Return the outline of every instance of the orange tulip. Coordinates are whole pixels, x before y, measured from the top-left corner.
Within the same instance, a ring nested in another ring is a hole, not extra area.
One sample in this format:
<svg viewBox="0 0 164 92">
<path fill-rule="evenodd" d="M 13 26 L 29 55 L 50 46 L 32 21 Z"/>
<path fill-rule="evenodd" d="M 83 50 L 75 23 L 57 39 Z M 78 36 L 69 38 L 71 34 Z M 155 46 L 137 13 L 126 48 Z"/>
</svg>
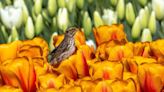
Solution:
<svg viewBox="0 0 164 92">
<path fill-rule="evenodd" d="M 42 58 L 32 58 L 32 63 L 33 61 L 34 66 L 37 76 L 44 75 L 42 74 L 48 73 L 52 71 L 53 71 L 52 66 Z M 55 73 L 54 72 L 54 74 L 55 74 Z"/>
<path fill-rule="evenodd" d="M 131 80 L 132 78 L 134 82 L 136 87 L 136 92 L 141 92 L 140 85 L 137 74 L 136 74 L 129 72 L 124 72 L 123 76 L 123 80 L 126 80 L 131 78 Z"/>
<path fill-rule="evenodd" d="M 75 56 L 76 59 L 74 61 L 74 65 L 78 74 L 78 78 L 79 76 L 80 78 L 85 76 L 89 76 L 89 66 L 88 66 L 86 58 L 83 52 L 79 50 L 78 52 L 77 50 L 77 54 Z"/>
<path fill-rule="evenodd" d="M 82 78 L 81 78 L 75 81 L 74 84 L 77 85 L 81 86 L 81 87 L 83 91 L 84 92 L 94 92 L 95 87 L 96 85 L 96 81 L 94 81 L 89 77 L 84 77 Z"/>
<path fill-rule="evenodd" d="M 83 33 L 80 29 L 79 31 L 77 31 L 74 37 L 75 41 L 75 45 L 78 47 L 81 45 L 85 45 L 86 44 L 85 41 L 86 41 L 85 38 L 84 31 Z"/>
<path fill-rule="evenodd" d="M 6 86 L 1 86 L 0 88 L 0 92 L 24 92 L 19 88 L 15 88 L 11 86 L 5 85 Z"/>
<path fill-rule="evenodd" d="M 138 43 L 134 43 L 134 51 L 133 51 L 135 56 L 140 56 L 147 57 L 151 57 L 150 43 L 148 42 L 136 42 Z"/>
<path fill-rule="evenodd" d="M 35 92 L 36 90 L 36 84 L 35 86 L 36 80 L 36 72 L 35 72 L 33 64 L 30 58 L 27 58 L 23 57 L 21 58 L 17 58 L 8 60 L 0 66 L 0 70 L 1 74 L 3 80 L 6 85 L 10 85 L 14 87 L 21 87 L 24 92 Z"/>
<path fill-rule="evenodd" d="M 157 62 L 164 64 L 164 47 L 163 49 L 164 45 L 164 40 L 158 40 L 156 41 L 155 41 L 151 43 L 150 44 L 150 48 L 154 57 L 159 61 Z"/>
<path fill-rule="evenodd" d="M 138 73 L 138 67 L 143 64 L 146 63 L 153 63 L 157 62 L 155 59 L 151 58 L 147 58 L 139 56 L 134 56 L 133 58 L 125 59 L 123 62 L 125 66 L 125 68 L 126 70 L 136 74 Z"/>
<path fill-rule="evenodd" d="M 17 57 L 17 51 L 22 43 L 21 41 L 14 41 L 14 42 L 7 44 L 1 44 L 0 47 L 0 64 L 9 59 L 13 59 L 13 58 Z"/>
<path fill-rule="evenodd" d="M 37 57 L 37 58 L 40 57 L 45 59 L 46 61 L 47 59 L 46 60 L 48 54 L 49 48 L 48 50 L 48 45 L 45 40 L 44 40 L 40 38 L 35 38 L 32 40 L 23 41 L 23 42 L 17 52 L 18 52 L 18 56 L 21 57 L 25 56 L 34 58 Z"/>
<path fill-rule="evenodd" d="M 124 58 L 129 58 L 133 57 L 133 51 L 131 47 L 124 45 L 120 45 L 122 46 L 117 46 L 105 49 L 107 50 L 107 54 L 109 55 L 108 58 L 108 60 L 114 61 L 118 61 L 123 59 Z"/>
<path fill-rule="evenodd" d="M 77 78 L 77 72 L 75 66 L 74 66 L 72 61 L 73 61 L 75 57 L 73 56 L 72 56 L 67 59 L 61 62 L 61 64 L 57 67 L 59 68 L 54 69 L 57 71 L 65 75 L 67 77 L 65 78 L 72 79 L 76 80 Z"/>
<path fill-rule="evenodd" d="M 102 61 L 103 62 L 98 62 L 93 64 L 93 65 L 90 66 L 90 75 L 93 79 L 94 80 L 99 79 L 103 79 L 107 80 L 110 79 L 114 79 L 119 78 L 117 79 L 122 79 L 123 75 L 123 67 L 122 63 L 116 62 Z"/>
<path fill-rule="evenodd" d="M 95 87 L 93 92 L 136 92 L 136 86 L 133 80 L 134 79 L 120 80 L 116 80 L 118 79 L 114 80 L 107 80 L 98 82 L 98 83 Z"/>
<path fill-rule="evenodd" d="M 110 84 L 113 91 L 111 92 L 137 92 L 136 87 L 136 85 L 133 79 L 130 78 L 126 80 L 116 80 L 114 81 Z"/>
<path fill-rule="evenodd" d="M 123 25 L 113 25 L 109 26 L 101 26 L 97 28 L 94 28 L 93 31 L 96 42 L 96 43 L 98 46 L 103 43 L 109 42 L 110 41 L 115 40 L 119 42 L 123 43 L 127 42 L 126 36 L 123 30 Z"/>
<path fill-rule="evenodd" d="M 138 71 L 138 76 L 140 83 L 142 92 L 161 92 L 164 85 L 164 76 L 163 78 L 164 72 L 164 66 L 163 66 L 159 64 L 152 63 L 150 64 L 143 64 L 139 66 Z"/>
<path fill-rule="evenodd" d="M 54 74 L 50 73 L 49 73 L 39 76 L 38 80 L 39 86 L 38 84 L 40 90 L 41 89 L 46 89 L 53 88 L 58 89 L 64 85 L 65 83 L 65 76 L 64 75 L 60 75 L 58 76 Z"/>
<path fill-rule="evenodd" d="M 110 84 L 105 81 L 101 81 L 95 86 L 94 91 L 91 92 L 113 92 L 112 88 L 111 88 Z"/>
</svg>

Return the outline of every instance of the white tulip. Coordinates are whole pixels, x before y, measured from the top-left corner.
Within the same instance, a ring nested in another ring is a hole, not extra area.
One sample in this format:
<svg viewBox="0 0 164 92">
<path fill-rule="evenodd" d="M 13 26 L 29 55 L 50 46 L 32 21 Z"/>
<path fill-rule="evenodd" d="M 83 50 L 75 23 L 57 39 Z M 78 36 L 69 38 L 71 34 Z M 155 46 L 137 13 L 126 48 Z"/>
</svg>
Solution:
<svg viewBox="0 0 164 92">
<path fill-rule="evenodd" d="M 164 0 L 152 0 L 152 7 L 155 12 L 156 16 L 156 18 L 160 20 L 164 18 Z"/>
<path fill-rule="evenodd" d="M 18 7 L 10 6 L 8 6 L 0 10 L 1 18 L 2 21 L 4 25 L 8 28 L 12 29 L 13 25 L 14 26 L 18 28 L 21 26 L 22 22 L 22 9 Z"/>
<path fill-rule="evenodd" d="M 22 20 L 24 23 L 25 24 L 28 18 L 29 14 L 28 10 L 24 1 L 25 0 L 15 0 L 14 2 L 14 6 L 17 7 L 22 8 L 22 11 L 23 15 Z"/>
<path fill-rule="evenodd" d="M 103 16 L 102 17 L 102 18 L 104 22 L 104 24 L 110 25 L 118 23 L 117 22 L 117 13 L 109 9 L 105 9 L 104 12 Z"/>
<path fill-rule="evenodd" d="M 148 42 L 146 41 L 151 42 L 152 40 L 152 38 L 150 30 L 146 28 L 146 29 L 143 30 L 141 38 L 141 42 Z"/>
<path fill-rule="evenodd" d="M 58 10 L 57 23 L 59 28 L 64 31 L 67 29 L 69 22 L 68 12 L 66 8 L 61 8 Z"/>
</svg>

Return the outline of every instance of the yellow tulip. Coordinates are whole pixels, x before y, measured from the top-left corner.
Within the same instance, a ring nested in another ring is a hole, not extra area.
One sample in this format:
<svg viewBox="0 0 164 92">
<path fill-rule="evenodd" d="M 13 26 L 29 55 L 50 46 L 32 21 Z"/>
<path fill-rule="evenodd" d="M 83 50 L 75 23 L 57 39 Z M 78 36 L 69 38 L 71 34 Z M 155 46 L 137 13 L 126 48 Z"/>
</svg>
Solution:
<svg viewBox="0 0 164 92">
<path fill-rule="evenodd" d="M 113 79 L 117 78 L 118 79 L 122 79 L 123 75 L 123 65 L 121 63 L 117 62 L 101 61 L 103 62 L 98 62 L 91 65 L 90 68 L 89 73 L 90 71 L 90 75 L 93 79 L 94 80 L 99 79 L 103 79 L 108 80 L 109 79 Z"/>
<path fill-rule="evenodd" d="M 159 63 L 164 63 L 164 47 L 163 49 L 164 44 L 164 40 L 156 40 L 158 41 L 153 41 L 155 42 L 150 43 L 150 48 L 154 57 L 155 58 L 156 58 Z"/>
<path fill-rule="evenodd" d="M 93 29 L 94 37 L 95 35 L 96 44 L 99 45 L 103 43 L 110 42 L 108 41 L 115 40 L 120 42 L 124 41 L 128 41 L 126 39 L 126 36 L 123 30 L 123 25 L 114 25 L 110 26 L 101 26 Z"/>
<path fill-rule="evenodd" d="M 159 64 L 152 63 L 150 64 L 144 64 L 140 66 L 139 65 L 138 72 L 138 76 L 140 83 L 142 92 L 161 92 L 164 84 L 164 79 L 163 74 L 164 76 L 164 72 L 163 69 L 164 71 L 164 66 L 163 66 Z"/>
<path fill-rule="evenodd" d="M 31 59 L 29 58 L 23 57 L 21 58 L 17 58 L 8 60 L 5 62 L 0 66 L 1 75 L 3 80 L 6 85 L 10 85 L 10 86 L 22 88 L 23 91 L 26 92 L 35 92 L 36 90 L 36 84 L 35 86 L 36 80 L 36 73 L 34 67 L 34 66 Z"/>
<path fill-rule="evenodd" d="M 0 63 L 2 63 L 7 60 L 9 59 L 13 59 L 13 58 L 17 57 L 17 51 L 19 47 L 22 43 L 21 41 L 14 41 L 14 42 L 7 44 L 1 44 L 0 47 L 0 53 L 1 51 L 0 56 Z"/>
<path fill-rule="evenodd" d="M 117 46 L 106 49 L 107 51 L 108 56 L 109 54 L 108 60 L 115 61 L 122 60 L 124 58 L 128 58 L 133 57 L 133 51 L 130 47 L 125 45 L 126 46 L 122 45 L 121 46 Z"/>
<path fill-rule="evenodd" d="M 126 80 L 131 78 L 131 80 L 132 78 L 135 83 L 136 87 L 136 92 L 141 92 L 140 85 L 137 74 L 136 74 L 129 72 L 124 72 L 123 76 L 123 80 Z"/>
</svg>

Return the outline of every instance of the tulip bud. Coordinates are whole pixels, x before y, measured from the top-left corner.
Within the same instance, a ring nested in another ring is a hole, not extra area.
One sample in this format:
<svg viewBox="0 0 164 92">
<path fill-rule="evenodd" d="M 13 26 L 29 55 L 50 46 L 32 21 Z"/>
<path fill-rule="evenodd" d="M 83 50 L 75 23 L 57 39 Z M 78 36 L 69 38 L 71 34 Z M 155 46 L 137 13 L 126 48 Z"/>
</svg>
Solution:
<svg viewBox="0 0 164 92">
<path fill-rule="evenodd" d="M 56 0 L 49 0 L 48 3 L 48 11 L 51 16 L 54 16 L 57 10 L 57 4 Z"/>
<path fill-rule="evenodd" d="M 36 21 L 37 16 L 36 16 L 34 8 L 32 8 L 32 17 L 33 21 Z"/>
<path fill-rule="evenodd" d="M 148 23 L 148 20 L 147 15 L 144 9 L 141 9 L 139 13 L 139 17 L 141 26 L 141 29 L 146 28 Z"/>
<path fill-rule="evenodd" d="M 118 1 L 119 0 L 110 0 L 110 3 L 114 6 L 116 6 Z"/>
<path fill-rule="evenodd" d="M 43 18 L 41 14 L 40 13 L 37 17 L 35 25 L 35 31 L 36 35 L 38 35 L 43 31 L 44 23 L 43 22 Z"/>
<path fill-rule="evenodd" d="M 42 11 L 42 15 L 43 17 L 46 21 L 44 22 L 49 22 L 50 23 L 51 22 L 51 18 L 49 17 L 47 9 L 43 9 Z M 33 19 L 35 20 L 36 20 L 36 17 L 35 15 Z M 34 18 L 35 18 L 35 19 L 34 19 Z"/>
<path fill-rule="evenodd" d="M 28 39 L 32 39 L 34 36 L 34 27 L 31 17 L 28 17 L 27 22 L 25 26 L 25 35 Z"/>
<path fill-rule="evenodd" d="M 8 38 L 7 43 L 13 42 L 12 41 L 12 39 L 11 34 Z"/>
<path fill-rule="evenodd" d="M 152 38 L 151 33 L 149 29 L 144 29 L 142 33 L 141 40 L 141 42 L 146 42 L 147 41 L 151 42 L 152 40 Z"/>
<path fill-rule="evenodd" d="M 64 33 L 67 28 L 69 23 L 69 19 L 67 9 L 65 8 L 61 8 L 58 10 L 57 21 L 58 27 L 62 30 L 63 30 Z"/>
<path fill-rule="evenodd" d="M 54 32 L 51 36 L 49 44 L 50 50 L 51 52 L 55 47 L 53 43 L 54 42 L 53 37 L 58 35 L 57 32 Z"/>
<path fill-rule="evenodd" d="M 6 7 L 5 8 L 0 10 L 1 18 L 2 21 L 4 25 L 8 28 L 12 29 L 13 25 L 14 26 L 18 28 L 21 26 L 22 22 L 22 9 L 18 7 L 8 6 Z"/>
<path fill-rule="evenodd" d="M 145 6 L 144 10 L 146 15 L 147 20 L 146 18 L 147 22 L 148 22 L 150 15 L 150 11 L 148 7 L 149 6 Z"/>
<path fill-rule="evenodd" d="M 156 17 L 159 21 L 160 20 L 164 18 L 164 0 L 152 0 L 152 7 L 155 12 Z"/>
<path fill-rule="evenodd" d="M 52 22 L 52 31 L 55 32 L 57 31 L 57 21 L 56 17 L 53 17 Z"/>
<path fill-rule="evenodd" d="M 94 18 L 94 23 L 95 27 L 97 27 L 101 25 L 103 25 L 103 23 L 102 19 L 100 15 L 97 11 L 94 11 L 94 16 L 93 14 Z"/>
<path fill-rule="evenodd" d="M 82 9 L 84 5 L 84 0 L 76 0 L 77 7 L 80 9 Z"/>
<path fill-rule="evenodd" d="M 113 11 L 108 9 L 104 9 L 104 13 L 102 17 L 104 24 L 109 25 L 116 24 L 117 22 L 117 13 Z"/>
<path fill-rule="evenodd" d="M 11 37 L 11 41 L 14 41 L 19 40 L 19 35 L 15 27 L 12 28 Z"/>
<path fill-rule="evenodd" d="M 124 0 L 119 0 L 117 6 L 116 10 L 117 10 L 118 17 L 121 21 L 124 17 L 125 8 L 125 4 Z"/>
<path fill-rule="evenodd" d="M 66 6 L 69 12 L 72 12 L 75 7 L 76 1 L 77 0 L 66 0 Z"/>
<path fill-rule="evenodd" d="M 2 2 L 0 2 L 0 9 L 3 7 Z"/>
<path fill-rule="evenodd" d="M 126 18 L 127 22 L 131 25 L 133 25 L 133 24 L 135 20 L 135 15 L 133 7 L 131 3 L 128 3 L 126 6 Z"/>
<path fill-rule="evenodd" d="M 65 0 L 57 0 L 58 2 L 58 3 L 59 8 L 63 8 L 67 5 L 65 5 Z"/>
<path fill-rule="evenodd" d="M 84 32 L 86 36 L 89 36 L 91 32 L 92 28 L 92 25 L 91 20 L 88 14 L 88 12 L 86 12 L 84 13 L 83 24 Z"/>
<path fill-rule="evenodd" d="M 153 11 L 152 10 L 151 15 L 149 21 L 148 27 L 153 35 L 154 33 L 155 35 L 156 29 L 156 25 L 155 12 Z"/>
<path fill-rule="evenodd" d="M 131 31 L 133 39 L 137 39 L 140 35 L 141 29 L 140 25 L 140 21 L 139 16 L 138 16 L 135 21 L 132 27 L 132 33 Z"/>
<path fill-rule="evenodd" d="M 42 0 L 35 0 L 34 10 L 36 15 L 40 14 L 42 9 Z"/>
<path fill-rule="evenodd" d="M 143 6 L 145 6 L 147 4 L 147 0 L 138 0 L 139 3 Z"/>
<path fill-rule="evenodd" d="M 12 1 L 10 0 L 5 0 L 5 1 L 7 5 L 11 5 L 12 3 Z"/>
</svg>

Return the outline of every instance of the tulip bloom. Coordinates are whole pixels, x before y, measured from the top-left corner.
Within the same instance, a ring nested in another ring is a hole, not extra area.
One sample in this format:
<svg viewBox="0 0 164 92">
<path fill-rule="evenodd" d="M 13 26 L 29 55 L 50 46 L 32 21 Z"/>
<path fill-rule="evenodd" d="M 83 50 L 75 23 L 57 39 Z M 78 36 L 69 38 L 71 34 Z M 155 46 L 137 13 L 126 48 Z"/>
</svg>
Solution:
<svg viewBox="0 0 164 92">
<path fill-rule="evenodd" d="M 117 22 L 117 13 L 112 10 L 108 9 L 106 9 L 103 11 L 104 13 L 102 17 L 104 24 L 109 25 L 116 24 Z"/>
<path fill-rule="evenodd" d="M 117 62 L 101 61 L 103 62 L 98 62 L 90 65 L 90 67 L 91 67 L 89 71 L 90 71 L 90 75 L 94 80 L 99 79 L 106 79 L 104 80 L 114 79 L 119 78 L 117 79 L 122 79 L 123 75 L 123 65 L 121 63 Z"/>
<path fill-rule="evenodd" d="M 123 80 L 126 80 L 131 78 L 135 83 L 136 87 L 136 91 L 134 92 L 141 92 L 140 84 L 138 78 L 137 74 L 134 74 L 130 72 L 124 72 L 123 76 Z"/>
<path fill-rule="evenodd" d="M 0 10 L 1 18 L 3 23 L 6 27 L 11 29 L 11 28 L 15 26 L 15 27 L 19 28 L 20 27 L 22 23 L 22 18 L 23 20 L 22 15 L 23 17 L 22 13 L 22 9 L 19 7 L 15 8 L 17 7 L 10 6 L 9 6 L 5 7 L 5 8 Z"/>
<path fill-rule="evenodd" d="M 0 69 L 2 78 L 5 84 L 8 85 L 15 87 L 20 87 L 25 92 L 35 92 L 36 90 L 36 84 L 35 86 L 36 80 L 36 73 L 34 67 L 34 66 L 31 59 L 29 58 L 23 57 L 21 58 L 17 58 L 8 60 L 0 66 L 1 67 Z"/>
<path fill-rule="evenodd" d="M 155 12 L 156 16 L 157 19 L 160 20 L 164 18 L 164 11 L 163 13 L 164 7 L 164 1 L 162 0 L 152 0 L 152 7 Z"/>
<path fill-rule="evenodd" d="M 160 63 L 164 63 L 164 50 L 163 45 L 164 47 L 163 43 L 164 45 L 164 40 L 158 40 L 156 41 L 155 41 L 151 43 L 150 44 L 150 48 L 152 52 L 154 58 L 157 59 L 158 62 Z"/>
<path fill-rule="evenodd" d="M 159 64 L 152 63 L 150 64 L 144 64 L 140 66 L 139 65 L 138 71 L 138 75 L 141 87 L 142 92 L 161 92 L 161 91 L 163 87 L 164 82 L 164 78 L 163 77 L 164 73 L 163 69 L 164 71 L 164 66 L 163 66 Z"/>
<path fill-rule="evenodd" d="M 124 58 L 129 58 L 133 57 L 133 50 L 129 47 L 131 46 L 125 46 L 127 45 L 123 46 L 117 46 L 109 48 L 106 49 L 106 51 L 109 57 L 108 56 L 108 60 L 114 61 L 118 61 L 123 59 Z"/>
<path fill-rule="evenodd" d="M 126 40 L 126 36 L 124 32 L 123 31 L 123 25 L 114 25 L 110 26 L 101 26 L 97 28 L 93 28 L 95 29 L 93 30 L 96 42 L 97 45 L 101 45 L 100 44 L 108 42 L 114 40 L 121 42 L 122 42 L 126 41 L 124 42 L 128 41 Z"/>
</svg>

